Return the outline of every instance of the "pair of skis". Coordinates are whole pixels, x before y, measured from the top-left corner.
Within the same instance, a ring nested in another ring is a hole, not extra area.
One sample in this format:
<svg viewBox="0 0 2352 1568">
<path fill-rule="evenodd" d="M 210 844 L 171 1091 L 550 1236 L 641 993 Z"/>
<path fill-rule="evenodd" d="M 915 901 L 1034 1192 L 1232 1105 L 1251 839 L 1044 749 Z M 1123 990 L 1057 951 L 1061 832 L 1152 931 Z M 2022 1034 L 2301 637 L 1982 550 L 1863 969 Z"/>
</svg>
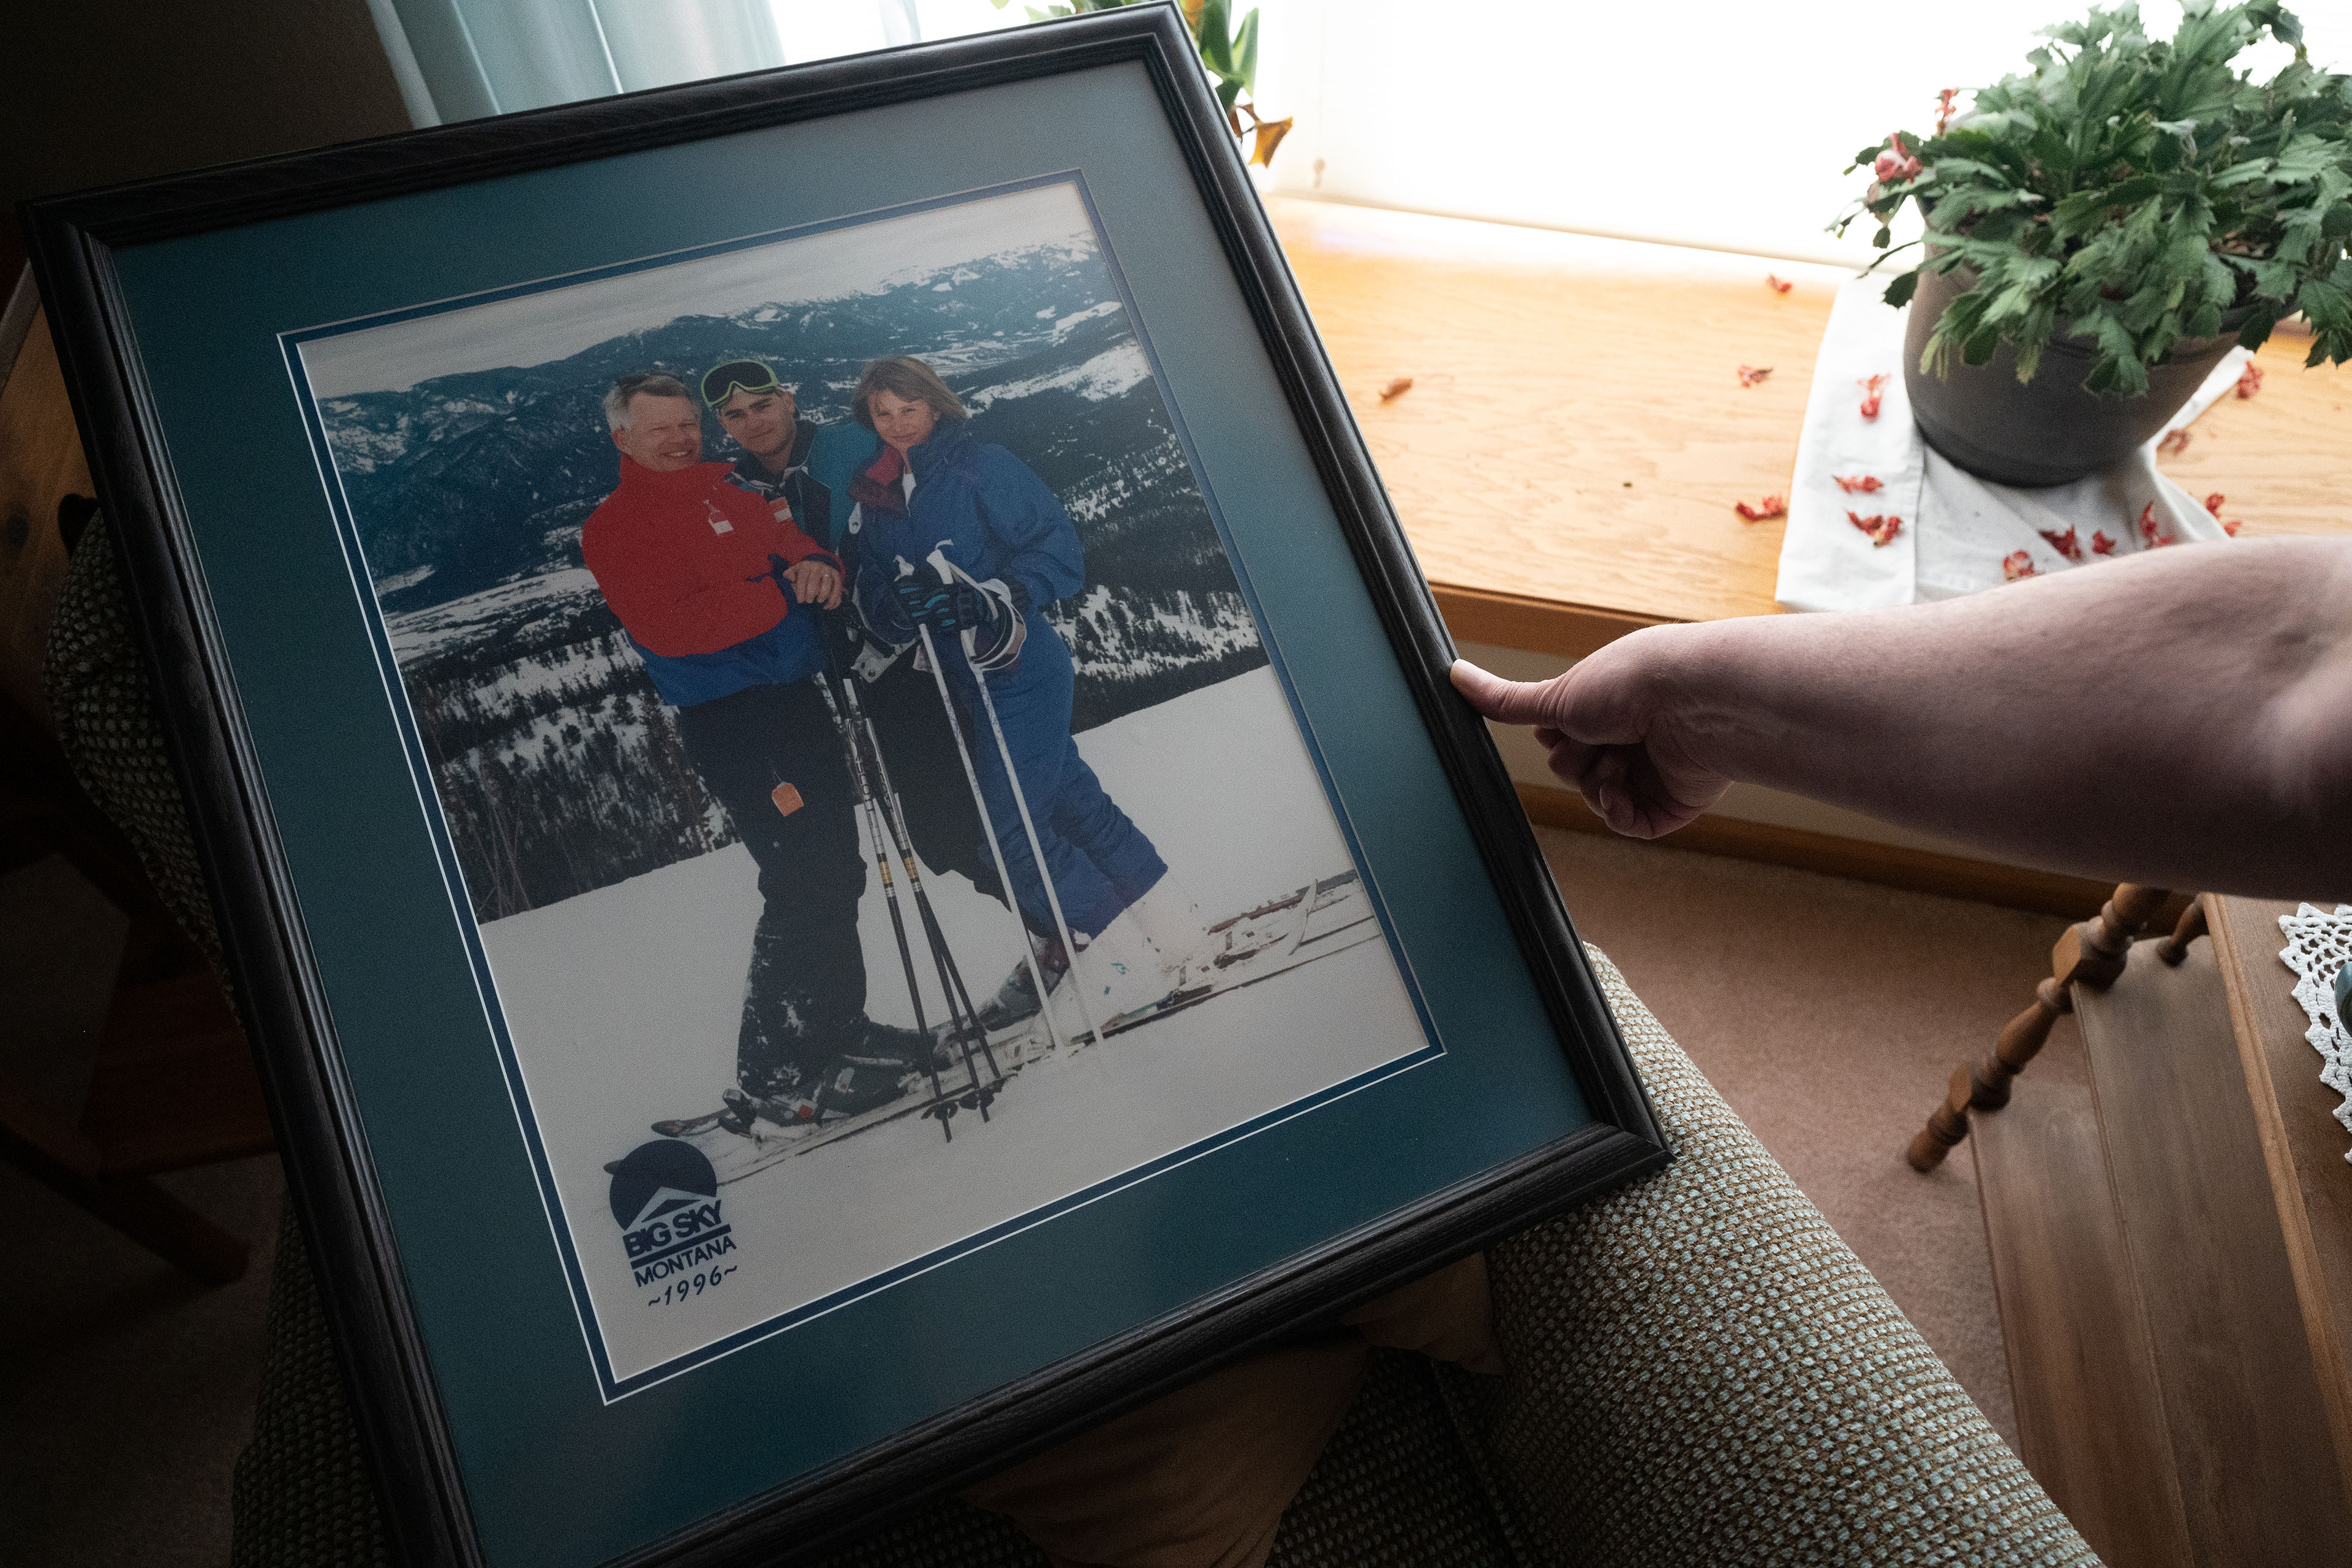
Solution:
<svg viewBox="0 0 2352 1568">
<path fill-rule="evenodd" d="M 1352 868 L 1304 885 L 1209 927 L 1213 944 L 1200 961 L 1199 981 L 1144 1007 L 1101 1021 L 1103 1037 L 1115 1040 L 1222 996 L 1252 988 L 1378 939 L 1381 932 L 1360 879 Z M 921 1115 L 936 1102 L 919 1094 L 840 1120 L 785 1126 L 755 1125 L 748 1135 L 722 1124 L 722 1111 L 655 1124 L 655 1131 L 690 1142 L 708 1156 L 722 1185 L 734 1183 L 776 1164 Z M 1044 1032 L 1034 1016 L 991 1035 L 991 1060 L 1009 1080 L 1055 1053 L 1040 1043 Z"/>
</svg>

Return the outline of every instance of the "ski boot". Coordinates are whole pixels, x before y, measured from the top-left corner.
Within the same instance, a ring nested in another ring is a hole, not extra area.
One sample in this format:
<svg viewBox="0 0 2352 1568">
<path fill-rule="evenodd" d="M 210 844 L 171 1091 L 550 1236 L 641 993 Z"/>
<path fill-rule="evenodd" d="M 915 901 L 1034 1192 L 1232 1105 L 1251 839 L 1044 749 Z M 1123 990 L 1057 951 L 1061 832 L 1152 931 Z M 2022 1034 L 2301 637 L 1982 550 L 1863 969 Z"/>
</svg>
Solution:
<svg viewBox="0 0 2352 1568">
<path fill-rule="evenodd" d="M 1078 967 L 1087 987 L 1087 1004 L 1097 1026 L 1150 1008 L 1184 990 L 1193 956 L 1208 945 L 1206 930 L 1197 906 L 1168 875 L 1150 892 L 1129 906 L 1079 952 Z"/>
<path fill-rule="evenodd" d="M 822 1119 L 843 1119 L 854 1117 L 894 1102 L 906 1094 L 905 1080 L 913 1065 L 903 1060 L 843 1056 L 833 1058 L 821 1075 L 814 1109 Z"/>
<path fill-rule="evenodd" d="M 785 1129 L 814 1126 L 819 1116 L 818 1101 L 810 1095 L 794 1089 L 762 1097 L 754 1097 L 736 1087 L 721 1092 L 724 1104 L 718 1125 L 744 1137 L 753 1136 L 757 1121 L 765 1121 Z"/>
<path fill-rule="evenodd" d="M 978 1016 L 982 1028 L 992 1036 L 1038 1014 L 1041 1005 L 1027 961 L 1015 962 L 1014 965 L 992 998 L 979 1009 Z M 1049 991 L 1058 991 L 1069 967 L 1069 960 L 1057 936 L 1040 940 L 1032 938 L 1032 946 Z"/>
<path fill-rule="evenodd" d="M 1171 975 L 1160 961 L 1158 951 L 1129 912 L 1122 912 L 1079 951 L 1076 967 L 1087 1013 L 1098 1028 L 1159 1003 L 1178 989 L 1181 973 Z"/>
<path fill-rule="evenodd" d="M 1150 952 L 1176 986 L 1181 988 L 1194 962 L 1214 944 L 1210 943 L 1204 915 L 1171 871 L 1163 875 L 1150 891 L 1131 903 L 1124 913 L 1136 924 Z"/>
<path fill-rule="evenodd" d="M 866 1047 L 835 1057 L 817 1076 L 814 1103 L 818 1116 L 828 1119 L 853 1117 L 896 1101 L 906 1094 L 908 1078 L 916 1072 L 933 1042 L 913 1031 L 868 1022 Z"/>
</svg>

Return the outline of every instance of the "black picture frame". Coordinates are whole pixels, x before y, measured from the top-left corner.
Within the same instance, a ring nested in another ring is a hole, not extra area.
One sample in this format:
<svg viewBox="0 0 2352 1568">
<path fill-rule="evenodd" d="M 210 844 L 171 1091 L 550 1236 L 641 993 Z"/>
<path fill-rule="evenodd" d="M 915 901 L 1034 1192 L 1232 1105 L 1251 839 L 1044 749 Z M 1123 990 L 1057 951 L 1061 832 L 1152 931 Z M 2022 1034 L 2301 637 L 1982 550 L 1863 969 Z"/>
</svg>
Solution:
<svg viewBox="0 0 2352 1568">
<path fill-rule="evenodd" d="M 1332 505 L 1592 1118 L 1588 1127 L 1259 1273 L 818 1469 L 791 1478 L 614 1561 L 688 1564 L 796 1560 L 823 1552 L 890 1511 L 953 1487 L 1338 1313 L 1547 1215 L 1665 1164 L 1666 1145 L 1485 725 L 1446 685 L 1453 647 L 1173 5 L 1154 5 L 451 126 L 27 205 L 33 263 L 152 668 L 234 977 L 373 1467 L 398 1547 L 412 1563 L 485 1563 L 385 1205 L 306 933 L 299 891 L 283 854 L 115 264 L 126 248 L 370 201 L 1106 65 L 1139 63 L 1149 78 Z"/>
</svg>

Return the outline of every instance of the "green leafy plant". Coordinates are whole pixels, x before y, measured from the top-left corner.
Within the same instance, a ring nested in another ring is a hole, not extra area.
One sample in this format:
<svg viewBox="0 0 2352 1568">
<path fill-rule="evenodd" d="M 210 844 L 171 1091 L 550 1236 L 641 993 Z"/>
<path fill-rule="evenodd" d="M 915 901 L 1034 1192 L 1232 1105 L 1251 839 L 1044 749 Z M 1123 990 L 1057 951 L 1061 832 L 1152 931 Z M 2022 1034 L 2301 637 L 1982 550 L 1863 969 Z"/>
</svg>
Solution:
<svg viewBox="0 0 2352 1568">
<path fill-rule="evenodd" d="M 1254 100 L 1258 43 L 1258 11 L 1252 9 L 1234 28 L 1228 0 L 1182 0 L 1182 10 L 1203 64 L 1217 84 L 1215 90 L 1234 137 L 1253 142 L 1249 162 L 1268 166 L 1278 145 L 1293 126 L 1293 119 L 1264 120 L 1244 93 Z M 1027 14 L 1035 21 L 1114 8 L 1145 0 L 1061 0 L 1045 6 L 1026 6 Z M 1004 9 L 1010 0 L 991 0 L 998 10 Z"/>
<path fill-rule="evenodd" d="M 1954 118 L 1953 92 L 1944 92 L 1934 134 L 1896 132 L 1855 157 L 1874 177 L 1864 197 L 1832 226 L 1838 234 L 1865 213 L 1876 220 L 1880 261 L 1897 252 L 1886 224 L 1905 202 L 1917 200 L 1927 215 L 1927 258 L 1895 279 L 1885 298 L 1897 306 L 1911 299 L 1923 271 L 1961 272 L 1967 284 L 1935 325 L 1921 368 L 1940 375 L 1956 348 L 1965 363 L 1984 364 L 2002 341 L 2015 344 L 2018 379 L 2030 382 L 2053 333 L 2095 341 L 2087 390 L 2117 400 L 2145 393 L 2147 371 L 2179 340 L 2234 333 L 2245 347 L 2260 346 L 2278 321 L 2301 311 L 2315 332 L 2308 364 L 2352 359 L 2352 77 L 2314 69 L 2302 45 L 2300 23 L 2276 0 L 2218 8 L 2212 0 L 2187 0 L 2181 27 L 2168 42 L 2146 37 L 2135 5 L 2090 11 L 2088 20 L 2045 29 L 2052 43 L 2028 55 L 2032 69 L 1977 92 L 1971 110 Z M 2231 69 L 2230 60 L 2265 32 L 2295 48 L 2294 59 L 2266 83 Z"/>
</svg>

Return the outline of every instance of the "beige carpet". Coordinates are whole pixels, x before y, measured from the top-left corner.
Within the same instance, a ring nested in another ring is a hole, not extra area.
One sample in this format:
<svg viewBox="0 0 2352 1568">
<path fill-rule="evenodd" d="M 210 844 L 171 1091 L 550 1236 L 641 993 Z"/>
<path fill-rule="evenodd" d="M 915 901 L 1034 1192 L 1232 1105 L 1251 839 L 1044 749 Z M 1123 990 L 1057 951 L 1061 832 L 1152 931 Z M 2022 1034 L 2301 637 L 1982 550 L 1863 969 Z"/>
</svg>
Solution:
<svg viewBox="0 0 2352 1568">
<path fill-rule="evenodd" d="M 1542 838 L 1582 934 L 1609 951 L 1656 1013 L 1889 1289 L 2005 1435 L 2014 1427 L 1969 1162 L 1964 1152 L 1933 1178 L 1913 1174 L 1900 1156 L 1955 1063 L 1982 1049 L 2046 969 L 2048 950 L 2063 921 L 1653 847 L 1548 830 Z M 247 1279 L 216 1291 L 197 1288 L 9 1166 L 0 1164 L 12 1265 L 0 1279 L 0 1562 L 34 1565 L 203 1564 L 226 1560 L 230 1467 L 250 1427 L 280 1175 L 266 1158 L 170 1178 L 175 1192 L 249 1239 L 257 1265 Z M 73 1051 L 101 1017 L 120 918 L 54 861 L 0 877 L 0 1059 L 61 1096 L 73 1089 Z"/>
</svg>

